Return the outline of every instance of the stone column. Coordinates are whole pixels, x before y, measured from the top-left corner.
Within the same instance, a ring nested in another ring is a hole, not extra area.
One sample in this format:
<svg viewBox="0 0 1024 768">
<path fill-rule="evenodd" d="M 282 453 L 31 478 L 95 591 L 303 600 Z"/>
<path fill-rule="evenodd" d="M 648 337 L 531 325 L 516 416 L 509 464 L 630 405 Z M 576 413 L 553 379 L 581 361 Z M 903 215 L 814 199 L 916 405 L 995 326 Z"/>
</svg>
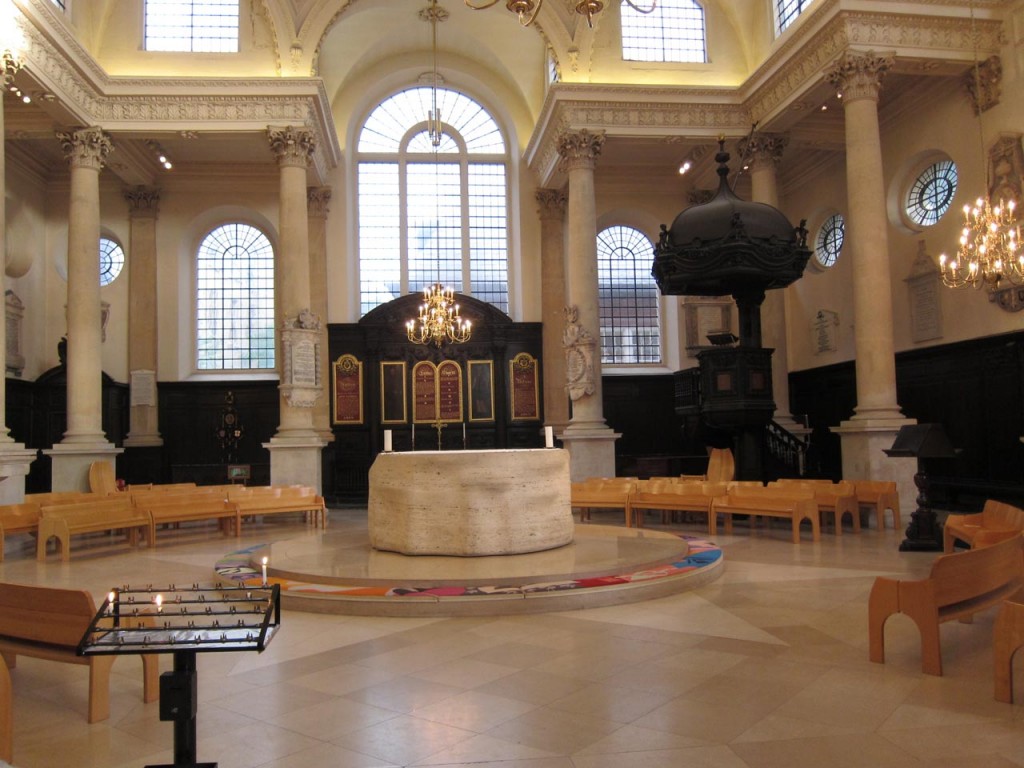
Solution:
<svg viewBox="0 0 1024 768">
<path fill-rule="evenodd" d="M 318 398 L 313 410 L 314 430 L 325 441 L 333 441 L 334 437 L 331 426 L 332 369 L 329 357 L 326 321 L 327 311 L 326 226 L 332 192 L 331 187 L 309 187 L 307 191 L 308 229 L 311 308 L 314 314 L 322 319 L 319 341 L 322 350 L 321 377 L 325 384 L 324 391 L 325 395 Z"/>
<path fill-rule="evenodd" d="M 30 463 L 34 460 L 36 451 L 25 449 L 24 444 L 14 442 L 10 435 L 6 422 L 6 373 L 4 373 L 4 385 L 0 387 L 0 504 L 4 505 L 24 502 L 24 479 L 28 472 Z M 5 167 L 4 122 L 2 100 L 0 100 L 0 201 L 5 200 Z M 19 67 L 12 56 L 5 55 L 3 59 L 2 81 L 5 89 L 10 86 Z M 0 203 L 0 243 L 5 243 L 5 206 Z M 6 372 L 6 343 L 0 346 L 0 371 Z M 5 270 L 0 268 L 0 296 L 6 296 L 5 277 Z M 3 322 L 6 329 L 6 311 Z"/>
<path fill-rule="evenodd" d="M 563 337 L 566 358 L 567 384 L 572 406 L 571 421 L 562 434 L 563 443 L 570 452 L 570 473 L 573 480 L 596 476 L 615 476 L 614 442 L 619 436 L 606 425 L 603 415 L 596 245 L 596 215 L 594 169 L 604 141 L 604 134 L 593 134 L 584 129 L 565 133 L 558 140 L 561 168 L 568 174 L 568 228 L 566 274 L 567 291 L 566 324 Z"/>
<path fill-rule="evenodd" d="M 124 196 L 129 205 L 130 231 L 129 307 L 128 362 L 130 374 L 130 431 L 124 442 L 125 447 L 157 447 L 164 444 L 158 429 L 157 366 L 158 334 L 157 303 L 156 225 L 159 209 L 160 193 L 157 189 L 138 187 L 124 191 Z"/>
<path fill-rule="evenodd" d="M 52 458 L 51 488 L 55 491 L 88 489 L 88 467 L 94 460 L 112 460 L 121 451 L 108 442 L 102 428 L 102 352 L 101 305 L 98 272 L 98 251 L 100 232 L 99 175 L 107 156 L 113 148 L 109 138 L 98 126 L 57 133 L 70 168 L 70 201 L 68 217 L 67 280 L 67 428 L 62 441 L 47 452 Z"/>
<path fill-rule="evenodd" d="M 289 126 L 281 129 L 268 128 L 268 140 L 280 166 L 280 208 L 279 239 L 275 269 L 279 288 L 278 317 L 282 317 L 280 336 L 280 424 L 277 434 L 265 446 L 271 453 L 271 483 L 276 484 L 304 484 L 322 491 L 321 450 L 324 443 L 313 428 L 313 408 L 322 391 L 321 321 L 311 308 L 309 237 L 306 183 L 307 170 L 315 145 L 312 131 Z"/>
<path fill-rule="evenodd" d="M 900 427 L 914 422 L 905 418 L 897 405 L 888 227 L 878 114 L 878 98 L 882 78 L 894 62 L 891 55 L 847 53 L 826 71 L 826 77 L 842 95 L 844 105 L 848 210 L 845 232 L 845 247 L 852 266 L 855 338 L 855 360 L 857 403 L 853 417 L 835 430 L 841 435 L 844 477 L 851 479 L 897 479 L 904 508 L 912 509 L 916 493 L 912 480 L 915 469 L 913 460 L 888 458 L 882 450 L 890 447 Z"/>
<path fill-rule="evenodd" d="M 538 189 L 536 195 L 541 225 L 541 258 L 542 280 L 541 286 L 542 324 L 542 340 L 545 424 L 553 426 L 556 434 L 560 434 L 569 423 L 569 398 L 566 388 L 566 363 L 562 340 L 565 318 L 566 291 L 564 237 L 564 220 L 568 195 L 564 190 Z"/>
<path fill-rule="evenodd" d="M 810 431 L 794 420 L 790 411 L 789 401 L 786 313 L 786 300 L 788 288 L 765 291 L 765 299 L 760 308 L 762 323 L 762 337 L 764 346 L 774 350 L 772 357 L 772 388 L 775 405 L 774 420 L 791 433 L 802 436 Z M 749 164 L 752 189 L 752 200 L 778 208 L 777 168 L 789 138 L 775 134 L 756 134 L 741 144 L 740 153 L 745 162 Z"/>
</svg>

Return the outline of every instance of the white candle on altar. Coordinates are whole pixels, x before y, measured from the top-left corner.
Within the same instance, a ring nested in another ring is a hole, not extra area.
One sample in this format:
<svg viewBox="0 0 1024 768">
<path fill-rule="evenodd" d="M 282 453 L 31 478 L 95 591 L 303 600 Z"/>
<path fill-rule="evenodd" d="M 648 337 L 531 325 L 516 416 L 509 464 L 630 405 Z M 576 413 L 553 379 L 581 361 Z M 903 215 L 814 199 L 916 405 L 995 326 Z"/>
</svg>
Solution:
<svg viewBox="0 0 1024 768">
<path fill-rule="evenodd" d="M 545 448 L 554 448 L 554 441 L 553 426 L 544 426 L 545 440 Z"/>
<path fill-rule="evenodd" d="M 393 449 L 392 434 L 392 430 L 386 429 L 384 432 L 384 452 L 390 453 Z"/>
<path fill-rule="evenodd" d="M 267 586 L 267 574 L 268 558 L 263 556 L 262 561 L 262 582 L 263 586 Z"/>
</svg>

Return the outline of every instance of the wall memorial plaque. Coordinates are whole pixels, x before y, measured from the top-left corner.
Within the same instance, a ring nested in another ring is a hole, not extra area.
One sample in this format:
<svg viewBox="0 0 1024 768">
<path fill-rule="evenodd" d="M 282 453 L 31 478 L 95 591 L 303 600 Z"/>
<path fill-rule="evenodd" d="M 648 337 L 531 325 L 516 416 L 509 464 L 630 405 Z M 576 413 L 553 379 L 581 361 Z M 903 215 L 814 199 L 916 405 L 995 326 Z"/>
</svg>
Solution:
<svg viewBox="0 0 1024 768">
<path fill-rule="evenodd" d="M 462 383 L 462 368 L 454 361 L 448 360 L 440 363 L 437 368 L 437 384 L 438 388 L 437 399 L 438 406 L 437 417 L 444 422 L 463 422 Z"/>
<path fill-rule="evenodd" d="M 420 361 L 413 366 L 413 423 L 434 423 L 437 419 L 437 370 L 433 363 L 426 361 Z"/>
<path fill-rule="evenodd" d="M 838 313 L 828 310 L 819 310 L 812 321 L 812 346 L 815 354 L 838 350 L 838 332 L 839 318 Z"/>
<path fill-rule="evenodd" d="M 381 377 L 381 417 L 382 423 L 405 423 L 407 419 L 406 406 L 406 367 L 405 362 L 397 361 L 390 361 L 380 363 Z"/>
<path fill-rule="evenodd" d="M 346 354 L 341 356 L 332 365 L 333 373 L 332 380 L 333 386 L 334 424 L 362 424 L 364 420 L 363 407 L 363 364 L 354 355 Z"/>
<path fill-rule="evenodd" d="M 130 393 L 130 403 L 131 407 L 140 406 L 156 406 L 156 372 L 151 370 L 133 370 L 130 375 L 131 388 Z"/>
<path fill-rule="evenodd" d="M 539 413 L 538 374 L 537 359 L 526 353 L 519 353 L 510 363 L 511 399 L 511 420 L 536 420 L 540 418 Z"/>
<path fill-rule="evenodd" d="M 493 364 L 491 360 L 472 360 L 468 362 L 469 370 L 470 397 L 469 406 L 469 421 L 494 421 L 494 413 Z"/>
</svg>

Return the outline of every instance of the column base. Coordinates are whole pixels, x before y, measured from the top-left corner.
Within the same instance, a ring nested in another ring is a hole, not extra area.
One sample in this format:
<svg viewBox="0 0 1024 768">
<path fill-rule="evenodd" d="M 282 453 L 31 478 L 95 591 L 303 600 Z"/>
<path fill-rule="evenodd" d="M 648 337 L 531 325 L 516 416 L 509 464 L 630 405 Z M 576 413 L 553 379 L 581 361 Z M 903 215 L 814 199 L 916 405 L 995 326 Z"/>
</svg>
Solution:
<svg viewBox="0 0 1024 768">
<path fill-rule="evenodd" d="M 607 425 L 596 426 L 571 424 L 560 435 L 564 448 L 568 451 L 570 462 L 570 480 L 575 482 L 591 477 L 615 477 L 615 456 L 614 443 L 622 434 L 613 432 Z"/>
<path fill-rule="evenodd" d="M 831 429 L 841 438 L 842 464 L 842 477 L 849 480 L 863 479 L 896 481 L 902 511 L 916 509 L 917 488 L 914 483 L 914 476 L 917 472 L 917 458 L 889 458 L 883 450 L 891 448 L 900 427 L 918 422 L 904 417 L 899 419 L 889 418 L 874 420 L 848 420 Z"/>
<path fill-rule="evenodd" d="M 322 450 L 325 444 L 314 432 L 307 438 L 276 436 L 262 446 L 270 452 L 271 464 L 271 484 L 277 485 L 298 484 L 314 488 L 317 494 L 322 494 Z"/>
<path fill-rule="evenodd" d="M 0 505 L 18 504 L 24 502 L 24 495 L 25 477 L 28 473 L 30 464 L 37 458 L 37 451 L 33 449 L 26 449 L 23 444 L 12 442 L 0 442 Z"/>
<path fill-rule="evenodd" d="M 89 491 L 89 467 L 95 461 L 105 460 L 115 464 L 117 455 L 123 453 L 123 449 L 105 441 L 101 442 L 97 441 L 92 443 L 83 442 L 69 443 L 58 443 L 49 449 L 45 449 L 41 452 L 51 458 L 51 492 L 75 491 Z"/>
<path fill-rule="evenodd" d="M 151 434 L 133 435 L 130 433 L 124 440 L 122 445 L 126 448 L 143 447 L 161 447 L 165 444 L 160 434 Z"/>
</svg>

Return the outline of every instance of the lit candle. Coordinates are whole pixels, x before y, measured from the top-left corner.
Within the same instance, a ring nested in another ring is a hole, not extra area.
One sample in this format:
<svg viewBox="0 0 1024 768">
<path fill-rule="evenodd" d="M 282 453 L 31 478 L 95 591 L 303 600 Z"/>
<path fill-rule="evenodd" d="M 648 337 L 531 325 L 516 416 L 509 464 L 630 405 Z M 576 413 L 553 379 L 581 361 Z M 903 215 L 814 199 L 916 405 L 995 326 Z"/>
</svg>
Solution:
<svg viewBox="0 0 1024 768">
<path fill-rule="evenodd" d="M 113 611 L 116 598 L 116 591 L 110 591 L 107 598 L 108 604 L 108 613 L 112 613 Z"/>
<path fill-rule="evenodd" d="M 554 441 L 553 426 L 544 426 L 545 440 L 545 448 L 554 448 Z"/>
<path fill-rule="evenodd" d="M 162 604 L 163 600 L 162 595 L 158 594 L 155 598 L 154 602 L 155 602 L 157 609 L 157 613 L 162 613 Z"/>
<path fill-rule="evenodd" d="M 392 435 L 392 430 L 388 429 L 384 431 L 384 452 L 388 453 L 392 452 L 393 448 Z"/>
<path fill-rule="evenodd" d="M 262 561 L 262 582 L 265 587 L 267 584 L 267 572 L 268 558 L 263 556 Z"/>
</svg>

